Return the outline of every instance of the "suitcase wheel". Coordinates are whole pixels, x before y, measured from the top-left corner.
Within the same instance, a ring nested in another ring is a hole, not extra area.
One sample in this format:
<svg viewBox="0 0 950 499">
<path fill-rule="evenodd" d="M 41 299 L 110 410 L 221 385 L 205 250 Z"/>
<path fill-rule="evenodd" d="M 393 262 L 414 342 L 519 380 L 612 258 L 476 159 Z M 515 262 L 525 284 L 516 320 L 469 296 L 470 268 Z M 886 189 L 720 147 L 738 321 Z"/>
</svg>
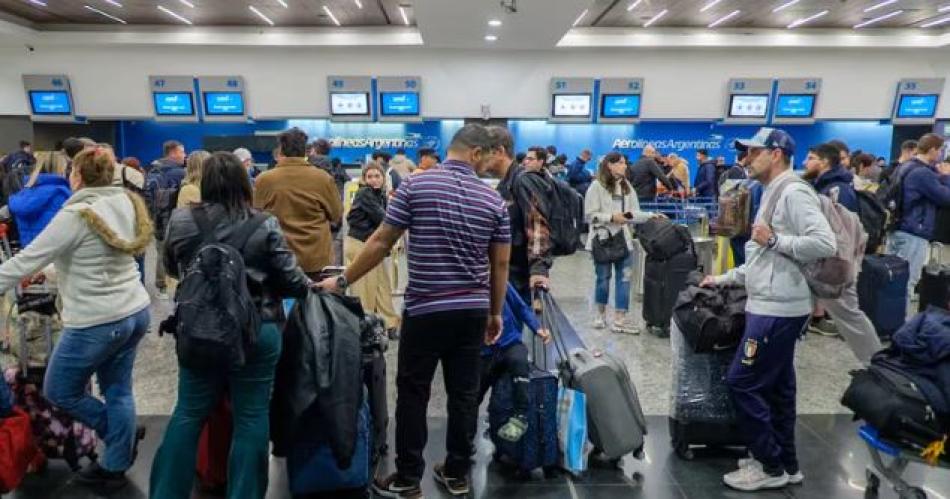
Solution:
<svg viewBox="0 0 950 499">
<path fill-rule="evenodd" d="M 678 457 L 685 460 L 690 461 L 695 458 L 695 454 L 688 444 L 680 442 L 676 444 L 674 449 Z"/>
<path fill-rule="evenodd" d="M 866 477 L 867 483 L 864 495 L 865 499 L 877 499 L 879 495 L 880 480 L 878 476 L 869 469 L 866 472 Z"/>
</svg>

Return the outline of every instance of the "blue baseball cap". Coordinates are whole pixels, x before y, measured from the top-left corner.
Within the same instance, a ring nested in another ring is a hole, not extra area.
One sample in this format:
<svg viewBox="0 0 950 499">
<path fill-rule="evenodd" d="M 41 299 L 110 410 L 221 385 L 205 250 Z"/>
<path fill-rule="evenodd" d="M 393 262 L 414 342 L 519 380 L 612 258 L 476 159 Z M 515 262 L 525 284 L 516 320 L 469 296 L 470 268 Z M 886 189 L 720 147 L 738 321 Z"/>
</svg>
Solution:
<svg viewBox="0 0 950 499">
<path fill-rule="evenodd" d="M 794 156 L 796 145 L 794 139 L 786 132 L 780 129 L 763 127 L 750 139 L 740 139 L 735 141 L 734 146 L 737 151 L 746 151 L 752 148 L 781 149 L 790 157 Z"/>
</svg>

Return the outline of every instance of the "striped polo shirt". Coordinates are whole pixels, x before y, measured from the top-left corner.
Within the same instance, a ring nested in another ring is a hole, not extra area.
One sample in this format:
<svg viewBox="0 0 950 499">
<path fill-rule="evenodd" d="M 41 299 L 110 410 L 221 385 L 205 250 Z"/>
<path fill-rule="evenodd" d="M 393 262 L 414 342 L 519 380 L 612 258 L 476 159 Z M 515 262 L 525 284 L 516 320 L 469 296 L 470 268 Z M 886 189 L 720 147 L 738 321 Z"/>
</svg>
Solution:
<svg viewBox="0 0 950 499">
<path fill-rule="evenodd" d="M 405 295 L 406 310 L 410 317 L 452 310 L 487 310 L 489 306 L 489 246 L 494 243 L 510 244 L 510 231 L 508 211 L 503 201 L 496 191 L 481 181 L 467 163 L 449 160 L 437 168 L 405 179 L 397 190 L 388 207 L 385 223 L 398 228 L 409 229 L 408 255 L 409 280 Z"/>
</svg>

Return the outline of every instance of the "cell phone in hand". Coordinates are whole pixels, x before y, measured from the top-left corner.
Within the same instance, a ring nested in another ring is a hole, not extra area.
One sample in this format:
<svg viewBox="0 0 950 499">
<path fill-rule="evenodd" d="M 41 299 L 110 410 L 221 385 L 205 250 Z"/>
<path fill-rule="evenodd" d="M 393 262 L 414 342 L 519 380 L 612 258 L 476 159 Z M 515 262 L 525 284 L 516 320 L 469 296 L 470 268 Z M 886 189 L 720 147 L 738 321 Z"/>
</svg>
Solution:
<svg viewBox="0 0 950 499">
<path fill-rule="evenodd" d="M 630 212 L 626 212 L 624 213 L 623 214 L 624 218 L 630 220 L 633 218 L 633 214 Z"/>
</svg>

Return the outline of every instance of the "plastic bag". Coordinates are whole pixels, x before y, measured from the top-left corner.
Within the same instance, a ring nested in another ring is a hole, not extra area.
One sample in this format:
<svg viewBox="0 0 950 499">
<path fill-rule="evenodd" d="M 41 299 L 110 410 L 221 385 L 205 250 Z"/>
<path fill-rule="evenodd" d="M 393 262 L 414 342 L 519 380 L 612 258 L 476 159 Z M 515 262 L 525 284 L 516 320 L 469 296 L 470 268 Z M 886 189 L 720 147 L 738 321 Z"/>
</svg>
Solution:
<svg viewBox="0 0 950 499">
<path fill-rule="evenodd" d="M 587 420 L 586 397 L 583 392 L 560 386 L 558 392 L 558 443 L 561 456 L 561 465 L 563 469 L 575 475 L 581 474 L 587 470 L 587 458 L 589 449 Z"/>
</svg>

